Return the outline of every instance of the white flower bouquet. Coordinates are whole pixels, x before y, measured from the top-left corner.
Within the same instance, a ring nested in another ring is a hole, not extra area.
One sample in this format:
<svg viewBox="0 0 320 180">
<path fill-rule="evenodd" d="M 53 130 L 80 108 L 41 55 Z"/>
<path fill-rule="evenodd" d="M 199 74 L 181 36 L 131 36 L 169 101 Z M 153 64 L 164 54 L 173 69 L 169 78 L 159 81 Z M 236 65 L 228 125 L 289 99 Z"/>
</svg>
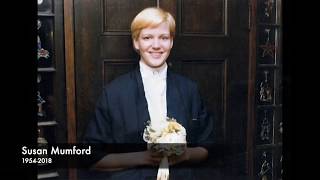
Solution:
<svg viewBox="0 0 320 180">
<path fill-rule="evenodd" d="M 184 127 L 176 121 L 176 119 L 167 117 L 165 121 L 161 121 L 161 123 L 155 124 L 149 122 L 144 131 L 143 137 L 144 141 L 148 143 L 148 149 L 155 152 L 159 152 L 163 154 L 163 158 L 160 163 L 158 171 L 157 180 L 165 180 L 169 179 L 169 168 L 168 157 L 172 155 L 179 155 L 183 154 L 186 148 L 186 131 Z"/>
</svg>

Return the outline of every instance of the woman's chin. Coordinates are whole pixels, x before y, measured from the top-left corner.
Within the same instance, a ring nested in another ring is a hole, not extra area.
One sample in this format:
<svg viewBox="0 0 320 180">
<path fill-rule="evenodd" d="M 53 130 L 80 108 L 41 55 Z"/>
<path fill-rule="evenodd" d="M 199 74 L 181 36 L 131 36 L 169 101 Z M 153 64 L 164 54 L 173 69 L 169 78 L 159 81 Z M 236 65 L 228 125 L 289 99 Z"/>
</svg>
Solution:
<svg viewBox="0 0 320 180">
<path fill-rule="evenodd" d="M 155 62 L 151 63 L 152 67 L 153 68 L 157 68 L 161 67 L 164 63 L 163 61 L 159 62 Z"/>
</svg>

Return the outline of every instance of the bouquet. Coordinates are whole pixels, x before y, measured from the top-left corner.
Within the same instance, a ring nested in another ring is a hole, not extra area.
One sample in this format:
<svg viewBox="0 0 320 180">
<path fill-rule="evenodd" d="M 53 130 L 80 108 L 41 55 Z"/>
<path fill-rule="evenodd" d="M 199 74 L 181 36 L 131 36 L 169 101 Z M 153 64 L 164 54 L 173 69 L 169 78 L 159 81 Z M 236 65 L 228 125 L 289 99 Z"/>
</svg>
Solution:
<svg viewBox="0 0 320 180">
<path fill-rule="evenodd" d="M 148 143 L 148 147 L 151 151 L 158 152 L 162 153 L 164 157 L 162 159 L 160 163 L 157 176 L 157 180 L 165 180 L 169 179 L 169 168 L 168 157 L 172 155 L 179 155 L 183 154 L 186 147 L 186 131 L 184 127 L 176 121 L 176 119 L 166 117 L 166 121 L 162 121 L 162 122 L 155 125 L 149 122 L 144 131 L 143 137 L 144 141 Z"/>
</svg>

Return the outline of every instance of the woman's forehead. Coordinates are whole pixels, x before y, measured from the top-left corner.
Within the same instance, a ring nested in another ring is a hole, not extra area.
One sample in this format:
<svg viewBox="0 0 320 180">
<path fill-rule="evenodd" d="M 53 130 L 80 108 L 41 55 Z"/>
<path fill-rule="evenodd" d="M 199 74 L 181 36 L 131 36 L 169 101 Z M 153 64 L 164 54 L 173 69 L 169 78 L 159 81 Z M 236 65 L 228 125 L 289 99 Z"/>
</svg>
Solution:
<svg viewBox="0 0 320 180">
<path fill-rule="evenodd" d="M 157 33 L 170 34 L 170 28 L 168 24 L 169 23 L 162 23 L 160 24 L 155 26 L 151 26 L 143 28 L 140 33 L 140 34 L 151 33 Z"/>
</svg>

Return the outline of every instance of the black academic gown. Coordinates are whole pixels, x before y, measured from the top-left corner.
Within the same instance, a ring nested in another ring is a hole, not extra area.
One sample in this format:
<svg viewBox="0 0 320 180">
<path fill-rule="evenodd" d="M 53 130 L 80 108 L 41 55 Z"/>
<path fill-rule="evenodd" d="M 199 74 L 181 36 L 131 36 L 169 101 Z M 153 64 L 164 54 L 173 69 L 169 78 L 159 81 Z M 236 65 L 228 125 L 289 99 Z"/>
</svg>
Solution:
<svg viewBox="0 0 320 180">
<path fill-rule="evenodd" d="M 147 102 L 145 96 L 139 65 L 136 69 L 115 79 L 105 87 L 102 94 L 98 100 L 93 119 L 89 123 L 84 138 L 84 142 L 98 144 L 121 144 L 125 146 L 120 150 L 128 149 L 128 151 L 138 151 L 131 149 L 130 144 L 141 144 L 146 145 L 142 137 L 143 131 L 149 118 L 150 120 Z M 190 146 L 196 146 L 200 145 L 205 147 L 212 142 L 212 138 L 213 122 L 202 103 L 196 83 L 182 76 L 172 72 L 168 68 L 167 75 L 167 116 L 174 118 L 185 127 L 187 134 L 187 141 Z M 103 177 L 107 179 L 155 179 L 157 172 L 157 168 L 152 168 L 140 167 L 112 173 L 103 173 Z M 191 167 L 170 167 L 170 180 L 177 179 L 197 179 L 194 175 Z M 93 163 L 100 159 L 108 153 L 113 151 L 109 151 L 95 152 L 95 157 L 91 159 Z M 139 146 L 141 151 L 147 146 Z M 112 150 L 118 149 L 110 146 Z"/>
</svg>

